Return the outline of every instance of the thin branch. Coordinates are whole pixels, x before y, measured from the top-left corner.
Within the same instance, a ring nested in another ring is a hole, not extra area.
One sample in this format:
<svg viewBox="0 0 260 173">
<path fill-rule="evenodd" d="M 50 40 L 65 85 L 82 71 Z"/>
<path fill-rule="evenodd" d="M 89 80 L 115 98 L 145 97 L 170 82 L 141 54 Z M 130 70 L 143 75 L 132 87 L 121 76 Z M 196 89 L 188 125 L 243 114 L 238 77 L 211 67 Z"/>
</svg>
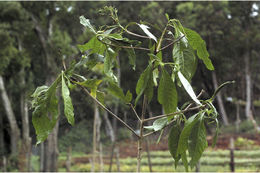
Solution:
<svg viewBox="0 0 260 173">
<path fill-rule="evenodd" d="M 127 33 L 134 36 L 147 39 L 152 39 L 150 37 L 137 34 L 130 31 L 128 31 L 128 30 L 123 28 L 124 32 L 125 30 L 126 32 Z"/>
<path fill-rule="evenodd" d="M 139 116 L 131 103 L 129 104 L 134 113 L 140 122 L 141 122 L 141 120 Z"/>
<path fill-rule="evenodd" d="M 103 42 L 103 41 L 98 39 L 99 41 L 110 46 L 122 48 L 131 49 L 136 49 L 150 51 L 150 49 L 142 47 L 138 47 L 126 46 L 122 46 L 116 45 L 109 43 Z"/>
<path fill-rule="evenodd" d="M 170 116 L 179 114 L 187 112 L 194 110 L 199 109 L 206 106 L 207 105 L 202 105 L 198 106 L 187 109 L 180 111 L 167 114 L 160 115 L 153 117 L 145 119 L 144 118 L 144 122 L 145 122 L 158 119 L 161 118 Z"/>
<path fill-rule="evenodd" d="M 184 35 L 180 37 L 169 44 L 165 46 L 158 51 L 159 52 L 165 49 L 174 44 L 180 40 L 184 37 Z"/>
<path fill-rule="evenodd" d="M 153 131 L 143 135 L 143 137 L 146 137 L 151 135 L 155 133 L 161 131 L 159 130 L 157 131 Z M 174 119 L 170 121 L 167 125 L 164 126 L 161 130 L 167 127 L 173 123 L 176 119 L 175 117 Z"/>
<path fill-rule="evenodd" d="M 82 89 L 83 89 L 84 93 L 85 93 L 89 96 L 102 108 L 106 111 L 113 116 L 131 131 L 132 131 L 134 135 L 135 135 L 139 138 L 141 137 L 127 124 L 121 119 L 107 108 L 100 102 L 94 97 L 92 96 L 86 88 L 76 83 L 74 82 L 76 81 L 70 81 L 76 84 Z"/>
<path fill-rule="evenodd" d="M 192 103 L 188 105 L 184 110 L 172 113 L 160 115 L 153 117 L 142 120 L 145 122 L 158 119 L 163 117 L 167 117 L 173 115 L 175 115 L 187 112 L 194 110 L 199 109 L 206 106 L 207 105 L 202 105 L 190 108 L 192 104 Z M 202 91 L 198 94 L 197 98 L 199 98 L 204 92 L 204 90 L 200 90 Z"/>
</svg>

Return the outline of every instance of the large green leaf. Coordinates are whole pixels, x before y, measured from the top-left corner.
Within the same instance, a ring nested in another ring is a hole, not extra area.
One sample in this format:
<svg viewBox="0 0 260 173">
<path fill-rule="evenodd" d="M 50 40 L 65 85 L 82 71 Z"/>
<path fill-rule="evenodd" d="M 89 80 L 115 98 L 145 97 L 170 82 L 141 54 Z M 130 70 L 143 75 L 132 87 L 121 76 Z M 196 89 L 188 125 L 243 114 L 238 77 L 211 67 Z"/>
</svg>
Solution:
<svg viewBox="0 0 260 173">
<path fill-rule="evenodd" d="M 178 99 L 177 94 L 176 88 L 174 83 L 171 78 L 171 77 L 168 73 L 163 67 L 162 69 L 162 75 L 159 83 L 158 92 L 158 102 L 162 105 L 164 110 L 166 114 L 175 112 L 176 111 Z"/>
<path fill-rule="evenodd" d="M 189 46 L 186 48 L 183 46 L 181 46 L 181 43 L 176 43 L 173 49 L 172 53 L 173 55 L 173 59 L 175 63 L 179 65 L 180 70 L 187 80 L 190 81 L 194 74 L 196 70 L 197 66 L 197 60 L 194 54 L 194 53 L 193 49 Z"/>
<path fill-rule="evenodd" d="M 209 70 L 214 70 L 214 67 L 209 57 L 209 54 L 206 48 L 206 44 L 204 40 L 202 39 L 198 33 L 190 29 L 186 28 L 185 27 L 185 32 L 188 39 L 188 41 L 192 48 L 197 51 L 197 54 L 198 56 L 204 63 Z"/>
<path fill-rule="evenodd" d="M 208 146 L 206 136 L 206 131 L 204 123 L 204 117 L 202 113 L 202 116 L 200 116 L 197 123 L 193 126 L 189 139 L 189 156 L 191 157 L 190 164 L 191 168 L 193 168 L 197 163 L 206 147 Z"/>
<path fill-rule="evenodd" d="M 188 148 L 188 140 L 191 133 L 192 129 L 194 126 L 198 121 L 201 115 L 201 113 L 198 113 L 192 116 L 185 122 L 184 127 L 180 135 L 180 138 L 178 144 L 178 154 L 182 154 L 182 153 L 186 152 L 186 151 Z"/>
<path fill-rule="evenodd" d="M 117 77 L 113 74 L 113 71 L 114 63 L 112 62 L 116 61 L 117 51 L 116 53 L 113 49 L 109 48 L 106 50 L 106 54 L 104 62 L 104 73 L 114 81 L 117 81 Z"/>
<path fill-rule="evenodd" d="M 119 87 L 116 83 L 112 82 L 111 83 L 110 81 L 109 86 L 107 89 L 109 93 L 123 101 L 123 102 L 128 103 L 132 100 L 132 95 L 130 91 L 129 90 L 125 96 L 122 89 L 122 88 Z"/>
<path fill-rule="evenodd" d="M 136 105 L 140 97 L 144 92 L 147 87 L 147 86 L 149 82 L 150 77 L 151 79 L 152 71 L 152 67 L 150 63 L 145 70 L 143 72 L 139 78 L 137 83 L 136 88 L 137 97 L 135 101 L 135 105 Z"/>
<path fill-rule="evenodd" d="M 62 72 L 62 96 L 64 103 L 64 113 L 68 121 L 71 125 L 74 125 L 74 110 L 70 96 L 70 92 L 67 86 L 64 78 L 64 74 Z"/>
<path fill-rule="evenodd" d="M 91 29 L 89 30 L 96 34 L 96 32 L 94 28 L 90 23 L 90 20 L 85 18 L 84 16 L 80 16 L 79 19 L 80 17 L 80 22 L 81 24 L 89 29 Z"/>
<path fill-rule="evenodd" d="M 58 100 L 56 96 L 56 89 L 61 80 L 60 74 L 50 87 L 44 86 L 38 87 L 32 95 L 33 98 L 32 103 L 32 107 L 34 110 L 32 114 L 32 122 L 36 132 L 37 138 L 37 144 L 38 144 L 44 141 L 48 136 L 50 134 L 56 123 L 58 118 Z"/>
<path fill-rule="evenodd" d="M 167 117 L 163 117 L 163 118 L 158 119 L 153 122 L 153 125 L 154 131 L 162 130 L 160 129 L 164 128 L 168 121 Z"/>
<path fill-rule="evenodd" d="M 174 124 L 171 129 L 169 133 L 168 140 L 168 147 L 170 152 L 172 156 L 175 161 L 175 167 L 177 167 L 178 162 L 180 158 L 180 156 L 177 152 L 179 139 L 181 131 L 180 125 L 178 124 Z"/>
<path fill-rule="evenodd" d="M 194 92 L 191 85 L 190 84 L 187 79 L 183 76 L 181 72 L 179 70 L 178 75 L 178 76 L 183 86 L 189 95 L 194 101 L 196 103 L 199 105 L 201 105 L 200 101 L 197 99 L 197 97 Z"/>
<path fill-rule="evenodd" d="M 188 163 L 186 151 L 185 151 L 181 154 L 181 158 L 184 166 L 185 167 L 185 171 L 188 172 L 189 171 L 188 168 Z"/>
<path fill-rule="evenodd" d="M 91 91 L 91 95 L 96 98 L 96 92 L 99 85 L 102 81 L 103 80 L 95 79 L 88 79 L 82 82 L 75 82 L 78 84 L 85 87 L 89 88 Z"/>
<path fill-rule="evenodd" d="M 88 51 L 86 50 L 91 50 L 92 55 L 94 53 L 96 53 L 102 55 L 103 55 L 105 50 L 106 50 L 106 45 L 105 45 L 101 42 L 98 40 L 96 36 L 95 35 L 92 39 L 83 45 L 77 45 L 80 51 L 83 52 Z"/>
<path fill-rule="evenodd" d="M 136 64 L 136 57 L 134 49 L 125 49 L 128 55 L 129 60 L 129 64 L 132 65 L 133 70 L 135 70 Z"/>
</svg>

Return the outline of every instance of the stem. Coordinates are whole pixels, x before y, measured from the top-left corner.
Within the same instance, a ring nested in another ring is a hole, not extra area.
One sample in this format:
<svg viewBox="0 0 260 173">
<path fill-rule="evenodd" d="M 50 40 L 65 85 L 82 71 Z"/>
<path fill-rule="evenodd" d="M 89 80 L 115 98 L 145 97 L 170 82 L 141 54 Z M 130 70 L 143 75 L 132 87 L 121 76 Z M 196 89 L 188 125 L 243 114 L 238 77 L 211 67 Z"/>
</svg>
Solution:
<svg viewBox="0 0 260 173">
<path fill-rule="evenodd" d="M 172 113 L 160 115 L 154 117 L 148 118 L 143 120 L 143 122 L 145 122 L 158 119 L 163 117 L 167 117 L 172 115 L 176 115 L 182 113 L 188 112 L 194 110 L 199 109 L 206 106 L 207 105 L 202 105 L 191 108 L 190 108 L 192 104 L 192 103 L 188 105 L 184 110 Z M 197 98 L 199 98 L 205 91 L 202 89 L 200 93 L 198 94 Z"/>
<path fill-rule="evenodd" d="M 180 40 L 184 37 L 184 35 L 180 37 L 169 44 L 160 49 L 158 52 L 163 50 L 174 44 Z"/>
<path fill-rule="evenodd" d="M 154 117 L 148 118 L 143 120 L 143 122 L 145 122 L 158 119 L 161 118 L 170 116 L 179 114 L 187 112 L 198 109 L 205 107 L 207 105 L 201 105 L 199 106 L 198 106 L 187 109 L 180 111 L 167 114 L 159 115 Z"/>
<path fill-rule="evenodd" d="M 144 117 L 146 109 L 147 103 L 147 99 L 146 95 L 144 95 L 143 102 L 142 112 L 140 126 L 140 138 L 138 140 L 138 148 L 137 163 L 137 172 L 140 172 L 141 170 L 141 164 L 142 150 L 143 134 L 143 129 Z"/>
<path fill-rule="evenodd" d="M 136 111 L 131 103 L 129 104 L 134 113 L 138 119 L 140 123 L 142 121 Z"/>
<path fill-rule="evenodd" d="M 131 131 L 133 132 L 133 134 L 139 138 L 141 137 L 127 124 L 121 119 L 107 108 L 100 102 L 94 97 L 92 96 L 86 88 L 78 84 L 74 81 L 72 80 L 71 82 L 78 85 L 84 92 L 86 94 L 92 98 L 99 106 L 113 116 L 119 121 L 127 128 Z"/>
<path fill-rule="evenodd" d="M 104 44 L 115 47 L 123 48 L 130 49 L 136 49 L 150 51 L 150 49 L 142 47 L 138 47 L 126 46 L 122 46 L 116 45 L 109 43 L 107 43 L 99 39 L 98 40 Z"/>
</svg>

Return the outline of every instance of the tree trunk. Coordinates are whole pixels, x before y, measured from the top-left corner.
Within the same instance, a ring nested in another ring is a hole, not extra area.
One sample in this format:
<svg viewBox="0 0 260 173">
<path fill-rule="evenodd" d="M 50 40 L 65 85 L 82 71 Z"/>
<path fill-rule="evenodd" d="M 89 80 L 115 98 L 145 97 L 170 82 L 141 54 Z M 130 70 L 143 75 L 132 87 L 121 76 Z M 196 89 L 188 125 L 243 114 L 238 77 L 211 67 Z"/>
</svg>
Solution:
<svg viewBox="0 0 260 173">
<path fill-rule="evenodd" d="M 250 63 L 250 54 L 248 50 L 246 50 L 245 57 L 244 56 L 245 62 L 245 73 L 246 89 L 246 101 L 245 114 L 248 119 L 250 119 L 251 105 L 251 80 Z"/>
<path fill-rule="evenodd" d="M 4 133 L 3 129 L 4 131 L 3 126 L 3 114 L 1 114 L 0 117 L 0 157 L 1 159 L 3 155 L 4 157 L 5 152 L 5 148 L 4 137 Z"/>
<path fill-rule="evenodd" d="M 107 111 L 105 111 L 103 116 L 106 124 L 107 129 L 106 131 L 107 133 L 110 137 L 110 139 L 112 143 L 112 147 L 110 157 L 109 172 L 113 171 L 112 170 L 113 158 L 114 153 L 115 141 L 114 131 L 111 123 L 108 117 L 108 115 Z"/>
<path fill-rule="evenodd" d="M 20 98 L 20 108 L 22 123 L 22 141 L 23 145 L 21 147 L 19 159 L 19 170 L 22 171 L 30 171 L 30 167 L 31 149 L 31 140 L 30 136 L 29 127 L 30 127 L 29 122 L 28 105 L 26 88 L 25 77 L 25 72 L 23 67 L 19 73 L 21 81 L 20 80 L 21 89 L 22 87 Z M 18 49 L 21 53 L 23 49 L 21 40 L 18 36 Z"/>
<path fill-rule="evenodd" d="M 225 109 L 222 98 L 221 93 L 222 92 L 219 92 L 216 97 L 220 111 L 221 117 L 222 115 L 223 122 L 225 126 L 229 125 L 228 119 Z M 217 80 L 216 73 L 215 71 L 212 71 L 212 78 L 215 91 L 218 87 L 218 83 Z"/>
<path fill-rule="evenodd" d="M 44 166 L 43 171 L 46 172 L 57 172 L 58 170 L 58 157 L 59 153 L 58 148 L 58 129 L 59 124 L 58 120 L 51 134 L 50 133 L 45 143 L 44 150 Z"/>
<path fill-rule="evenodd" d="M 11 130 L 11 135 L 10 133 L 11 141 L 11 154 L 16 155 L 18 152 L 18 147 L 20 136 L 20 131 L 18 127 L 12 107 L 4 85 L 4 81 L 2 76 L 0 76 L 0 88 L 1 96 L 3 103 L 4 108 L 6 112 L 7 118 L 9 122 Z"/>
<path fill-rule="evenodd" d="M 53 20 L 54 19 L 50 17 L 48 20 L 48 26 L 47 30 L 48 34 L 46 35 L 44 34 L 44 30 L 40 24 L 38 19 L 31 13 L 29 12 L 35 28 L 42 47 L 45 55 L 46 67 L 45 67 L 47 71 L 47 76 L 45 84 L 49 87 L 54 80 L 56 80 L 54 78 L 56 75 L 56 68 L 57 70 L 56 64 L 51 54 L 49 47 L 51 47 L 52 46 L 50 42 L 48 41 L 52 33 L 53 23 L 52 25 Z M 57 164 L 58 158 L 58 134 L 59 120 L 57 120 L 57 123 L 54 128 L 52 132 L 48 137 L 45 143 L 44 150 L 44 155 L 43 166 L 43 170 L 41 171 L 57 171 L 58 169 L 58 162 Z"/>
<path fill-rule="evenodd" d="M 94 106 L 94 114 L 93 129 L 93 144 L 92 159 L 92 165 L 91 172 L 94 172 L 95 171 L 96 157 L 97 139 L 97 122 L 98 114 L 97 116 L 98 112 L 98 106 L 95 101 Z"/>
</svg>

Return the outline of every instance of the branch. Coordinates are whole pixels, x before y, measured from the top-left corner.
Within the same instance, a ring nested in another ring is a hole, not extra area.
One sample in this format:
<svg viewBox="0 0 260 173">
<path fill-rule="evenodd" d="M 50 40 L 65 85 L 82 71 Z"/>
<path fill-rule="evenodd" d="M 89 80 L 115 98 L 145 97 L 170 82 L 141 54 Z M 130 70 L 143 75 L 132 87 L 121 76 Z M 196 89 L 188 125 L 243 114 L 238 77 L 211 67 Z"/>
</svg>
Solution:
<svg viewBox="0 0 260 173">
<path fill-rule="evenodd" d="M 74 81 L 72 80 L 71 82 L 78 85 L 84 92 L 85 93 L 89 96 L 102 108 L 117 119 L 119 121 L 127 128 L 131 131 L 132 131 L 134 135 L 135 135 L 139 138 L 141 137 L 127 124 L 121 119 L 107 108 L 100 102 L 94 97 L 92 96 L 86 88 L 78 84 Z"/>
<path fill-rule="evenodd" d="M 123 28 L 124 32 L 125 30 L 126 32 L 127 33 L 134 36 L 147 39 L 152 39 L 149 37 L 137 34 L 127 30 L 128 29 Z"/>
<path fill-rule="evenodd" d="M 143 137 L 146 137 L 151 135 L 157 132 L 158 132 L 172 124 L 176 119 L 176 117 L 172 120 L 160 130 L 154 131 L 148 133 L 143 135 Z"/>
<path fill-rule="evenodd" d="M 172 113 L 160 115 L 153 117 L 142 120 L 145 122 L 158 119 L 163 117 L 167 117 L 173 115 L 175 115 L 187 112 L 198 109 L 205 107 L 207 105 L 202 105 L 190 108 L 192 104 L 192 103 L 188 105 L 184 110 Z M 198 94 L 197 98 L 199 98 L 204 92 L 204 90 L 200 90 L 202 91 Z"/>
<path fill-rule="evenodd" d="M 158 119 L 161 118 L 170 116 L 179 114 L 187 112 L 198 109 L 205 107 L 207 105 L 201 105 L 199 106 L 198 106 L 187 109 L 180 111 L 167 114 L 160 115 L 153 117 L 145 119 L 144 118 L 144 122 L 145 122 Z"/>
<path fill-rule="evenodd" d="M 110 46 L 122 48 L 131 49 L 138 49 L 143 50 L 150 51 L 150 49 L 142 47 L 138 47 L 126 46 L 122 46 L 116 45 L 109 43 L 103 42 L 102 40 L 98 39 L 98 40 L 104 44 L 106 44 Z"/>
<path fill-rule="evenodd" d="M 174 44 L 180 40 L 184 37 L 184 35 L 180 37 L 169 44 L 165 46 L 158 51 L 159 52 L 167 48 L 173 44 Z"/>
<path fill-rule="evenodd" d="M 129 103 L 130 106 L 136 116 L 141 123 L 141 120 L 139 116 L 131 103 Z"/>
</svg>

